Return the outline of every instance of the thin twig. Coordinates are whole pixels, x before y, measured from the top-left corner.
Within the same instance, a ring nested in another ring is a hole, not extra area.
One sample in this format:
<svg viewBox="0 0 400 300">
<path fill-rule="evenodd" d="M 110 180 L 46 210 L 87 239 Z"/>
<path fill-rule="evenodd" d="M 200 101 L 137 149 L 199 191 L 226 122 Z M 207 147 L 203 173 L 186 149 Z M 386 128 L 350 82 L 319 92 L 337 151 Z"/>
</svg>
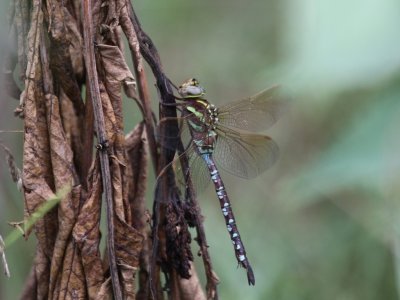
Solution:
<svg viewBox="0 0 400 300">
<path fill-rule="evenodd" d="M 0 236 L 0 254 L 2 259 L 2 263 L 4 268 L 4 272 L 6 276 L 6 277 L 10 278 L 10 273 L 7 262 L 4 249 L 5 249 L 5 244 L 3 240 L 1 234 Z"/>
<path fill-rule="evenodd" d="M 94 49 L 94 35 L 92 17 L 92 5 L 91 0 L 83 0 L 83 17 L 84 39 L 85 43 L 84 50 L 85 63 L 87 74 L 87 80 L 94 112 L 96 132 L 100 145 L 104 145 L 107 141 L 106 140 L 105 123 L 102 109 L 100 92 L 97 73 Z M 105 190 L 105 194 L 107 209 L 107 225 L 108 229 L 107 242 L 108 255 L 110 266 L 110 271 L 114 295 L 115 299 L 122 300 L 122 293 L 118 275 L 118 271 L 116 261 L 114 238 L 114 212 L 109 162 L 108 152 L 104 149 L 99 151 L 103 185 L 103 189 Z"/>
<path fill-rule="evenodd" d="M 135 30 L 131 21 L 128 14 L 128 7 L 124 7 L 124 8 L 120 17 L 120 23 L 122 28 L 127 36 L 132 58 L 134 65 L 134 69 L 138 87 L 139 98 L 141 102 L 141 107 L 143 111 L 143 116 L 146 126 L 146 131 L 149 145 L 150 153 L 152 160 L 155 173 L 157 173 L 158 167 L 158 160 L 156 139 L 155 139 L 152 112 L 149 91 L 144 68 L 143 67 L 140 62 L 141 58 L 137 48 L 139 42 Z"/>
</svg>

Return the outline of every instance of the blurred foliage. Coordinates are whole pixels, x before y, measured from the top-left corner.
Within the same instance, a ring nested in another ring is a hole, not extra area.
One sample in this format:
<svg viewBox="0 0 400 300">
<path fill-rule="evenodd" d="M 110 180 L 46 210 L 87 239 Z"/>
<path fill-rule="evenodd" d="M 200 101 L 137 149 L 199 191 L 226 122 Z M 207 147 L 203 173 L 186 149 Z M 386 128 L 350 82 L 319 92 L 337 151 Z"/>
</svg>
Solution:
<svg viewBox="0 0 400 300">
<path fill-rule="evenodd" d="M 232 199 L 238 222 L 256 277 L 256 287 L 247 287 L 244 270 L 238 270 L 215 195 L 211 190 L 201 197 L 207 235 L 215 269 L 221 279 L 220 299 L 397 299 L 400 291 L 399 270 L 400 265 L 399 218 L 400 141 L 398 131 L 400 123 L 400 4 L 397 0 L 283 1 L 210 1 L 171 0 L 167 1 L 134 1 L 138 15 L 146 32 L 151 36 L 159 51 L 166 72 L 176 84 L 191 76 L 197 77 L 206 88 L 209 99 L 217 104 L 248 96 L 274 83 L 280 83 L 293 100 L 290 110 L 270 132 L 281 148 L 281 158 L 272 169 L 255 180 L 247 182 L 228 176 L 223 176 Z M 28 273 L 34 249 L 32 236 L 29 242 L 18 241 L 7 255 L 12 278 L 0 277 L 0 299 L 15 299 Z M 3 160 L 0 177 L 0 233 L 4 236 L 12 230 L 5 223 L 22 219 L 22 199 L 9 177 Z M 0 129 L 18 129 L 22 124 L 11 115 L 17 102 L 3 95 L 0 105 Z M 14 151 L 15 157 L 20 157 L 22 135 L 9 134 L 0 136 Z M 135 106 L 127 103 L 126 131 L 134 128 L 131 115 L 139 116 Z M 2 18 L 0 51 L 4 50 L 6 4 L 2 2 L 0 8 Z M 203 273 L 200 262 L 196 272 Z"/>
</svg>

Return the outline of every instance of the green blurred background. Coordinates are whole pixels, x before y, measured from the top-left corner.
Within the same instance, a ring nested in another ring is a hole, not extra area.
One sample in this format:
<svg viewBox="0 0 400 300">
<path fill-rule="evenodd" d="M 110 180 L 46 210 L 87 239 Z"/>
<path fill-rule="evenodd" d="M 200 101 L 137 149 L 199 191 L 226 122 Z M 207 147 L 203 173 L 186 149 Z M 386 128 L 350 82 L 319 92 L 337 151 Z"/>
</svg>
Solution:
<svg viewBox="0 0 400 300">
<path fill-rule="evenodd" d="M 256 287 L 247 286 L 245 271 L 238 268 L 214 191 L 210 189 L 200 197 L 210 249 L 215 269 L 221 281 L 219 288 L 221 299 L 398 299 L 400 291 L 400 243 L 399 239 L 400 147 L 400 3 L 396 0 L 340 0 L 336 1 L 318 0 L 190 1 L 186 0 L 154 1 L 134 1 L 134 6 L 144 28 L 158 48 L 167 75 L 177 84 L 189 77 L 196 76 L 207 90 L 208 99 L 217 105 L 253 94 L 275 83 L 281 84 L 285 93 L 293 99 L 289 110 L 269 133 L 281 147 L 281 158 L 273 168 L 255 180 L 246 181 L 223 174 L 246 248 L 256 276 Z M 20 240 L 8 250 L 7 256 L 12 275 L 10 280 L 0 274 L 0 299 L 14 299 L 19 295 L 33 258 L 35 241 L 32 235 L 28 242 Z M 10 179 L 5 162 L 0 160 L 0 233 L 4 238 L 10 231 L 6 221 L 22 220 L 23 200 Z M 12 117 L 17 103 L 3 93 L 0 103 L 0 129 L 21 129 L 21 121 Z M 2 134 L 0 138 L 10 147 L 20 163 L 22 136 L 17 134 Z M 1 3 L 0 50 L 3 55 L 5 46 L 7 0 Z M 126 130 L 133 128 L 139 117 L 135 104 L 126 102 Z M 198 273 L 204 279 L 202 266 L 199 259 L 196 263 Z M 151 196 L 153 180 L 149 187 L 149 201 Z M 155 82 L 148 72 L 150 83 Z"/>
</svg>

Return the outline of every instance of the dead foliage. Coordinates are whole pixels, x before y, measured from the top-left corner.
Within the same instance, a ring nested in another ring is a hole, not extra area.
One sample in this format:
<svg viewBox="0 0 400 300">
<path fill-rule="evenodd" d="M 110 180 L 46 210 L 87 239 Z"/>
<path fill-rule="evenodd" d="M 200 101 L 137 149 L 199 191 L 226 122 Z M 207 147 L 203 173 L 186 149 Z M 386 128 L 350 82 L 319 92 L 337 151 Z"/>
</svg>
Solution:
<svg viewBox="0 0 400 300">
<path fill-rule="evenodd" d="M 33 231 L 38 241 L 33 265 L 22 294 L 22 299 L 163 299 L 167 293 L 169 299 L 206 299 L 192 263 L 190 226 L 196 228 L 199 255 L 203 258 L 207 280 L 207 298 L 217 298 L 216 287 L 218 280 L 212 269 L 199 208 L 196 202 L 182 200 L 176 188 L 172 170 L 168 171 L 155 190 L 152 214 L 146 209 L 145 196 L 147 186 L 149 159 L 156 175 L 173 160 L 176 151 L 159 146 L 154 135 L 155 115 L 151 108 L 147 81 L 143 66 L 145 60 L 150 67 L 158 91 L 160 103 L 175 103 L 173 87 L 165 74 L 156 48 L 141 26 L 130 2 L 126 0 L 45 0 L 14 0 L 12 4 L 10 38 L 17 49 L 11 49 L 4 70 L 5 87 L 10 96 L 21 100 L 14 114 L 21 118 L 24 125 L 23 164 L 20 172 L 10 150 L 2 144 L 13 179 L 21 186 L 25 204 L 26 221 L 44 204 L 55 197 L 58 191 L 69 187 L 68 191 L 54 208 L 35 221 Z M 137 108 L 144 120 L 136 125 L 123 120 L 123 96 L 137 102 Z M 100 231 L 102 205 L 105 207 L 107 229 L 105 255 L 99 247 L 102 236 Z M 171 136 L 179 134 L 177 124 L 172 123 L 160 127 L 161 136 Z M 160 105 L 159 118 L 177 117 L 175 107 Z M 17 66 L 20 71 L 18 75 L 24 86 L 23 91 L 19 90 L 12 76 Z M 126 62 L 127 55 L 131 55 L 134 64 L 133 73 Z M 124 135 L 124 125 L 133 128 L 128 135 Z M 28 237 L 30 230 L 24 232 Z"/>
</svg>

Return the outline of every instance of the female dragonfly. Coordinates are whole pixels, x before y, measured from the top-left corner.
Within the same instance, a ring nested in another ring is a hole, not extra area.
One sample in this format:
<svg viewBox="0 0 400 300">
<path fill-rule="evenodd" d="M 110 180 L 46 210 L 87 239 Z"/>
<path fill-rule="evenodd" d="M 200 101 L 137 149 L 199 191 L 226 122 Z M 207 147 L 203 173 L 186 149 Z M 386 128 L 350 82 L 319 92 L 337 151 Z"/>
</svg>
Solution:
<svg viewBox="0 0 400 300">
<path fill-rule="evenodd" d="M 255 96 L 240 100 L 217 108 L 204 98 L 205 92 L 196 79 L 192 78 L 183 83 L 178 89 L 182 102 L 178 104 L 181 108 L 182 114 L 181 133 L 186 127 L 189 139 L 184 152 L 188 160 L 188 167 L 185 171 L 179 163 L 182 157 L 175 159 L 172 164 L 178 172 L 178 183 L 184 191 L 188 189 L 187 183 L 192 182 L 197 193 L 204 189 L 211 178 L 217 194 L 228 231 L 234 247 L 236 257 L 239 264 L 246 269 L 249 285 L 255 285 L 255 278 L 237 227 L 231 204 L 221 177 L 219 173 L 219 167 L 234 175 L 247 179 L 255 177 L 271 166 L 276 160 L 278 156 L 278 148 L 275 142 L 268 136 L 251 133 L 267 129 L 275 123 L 285 107 L 284 102 L 278 94 L 278 87 L 274 86 L 261 92 Z"/>
</svg>

